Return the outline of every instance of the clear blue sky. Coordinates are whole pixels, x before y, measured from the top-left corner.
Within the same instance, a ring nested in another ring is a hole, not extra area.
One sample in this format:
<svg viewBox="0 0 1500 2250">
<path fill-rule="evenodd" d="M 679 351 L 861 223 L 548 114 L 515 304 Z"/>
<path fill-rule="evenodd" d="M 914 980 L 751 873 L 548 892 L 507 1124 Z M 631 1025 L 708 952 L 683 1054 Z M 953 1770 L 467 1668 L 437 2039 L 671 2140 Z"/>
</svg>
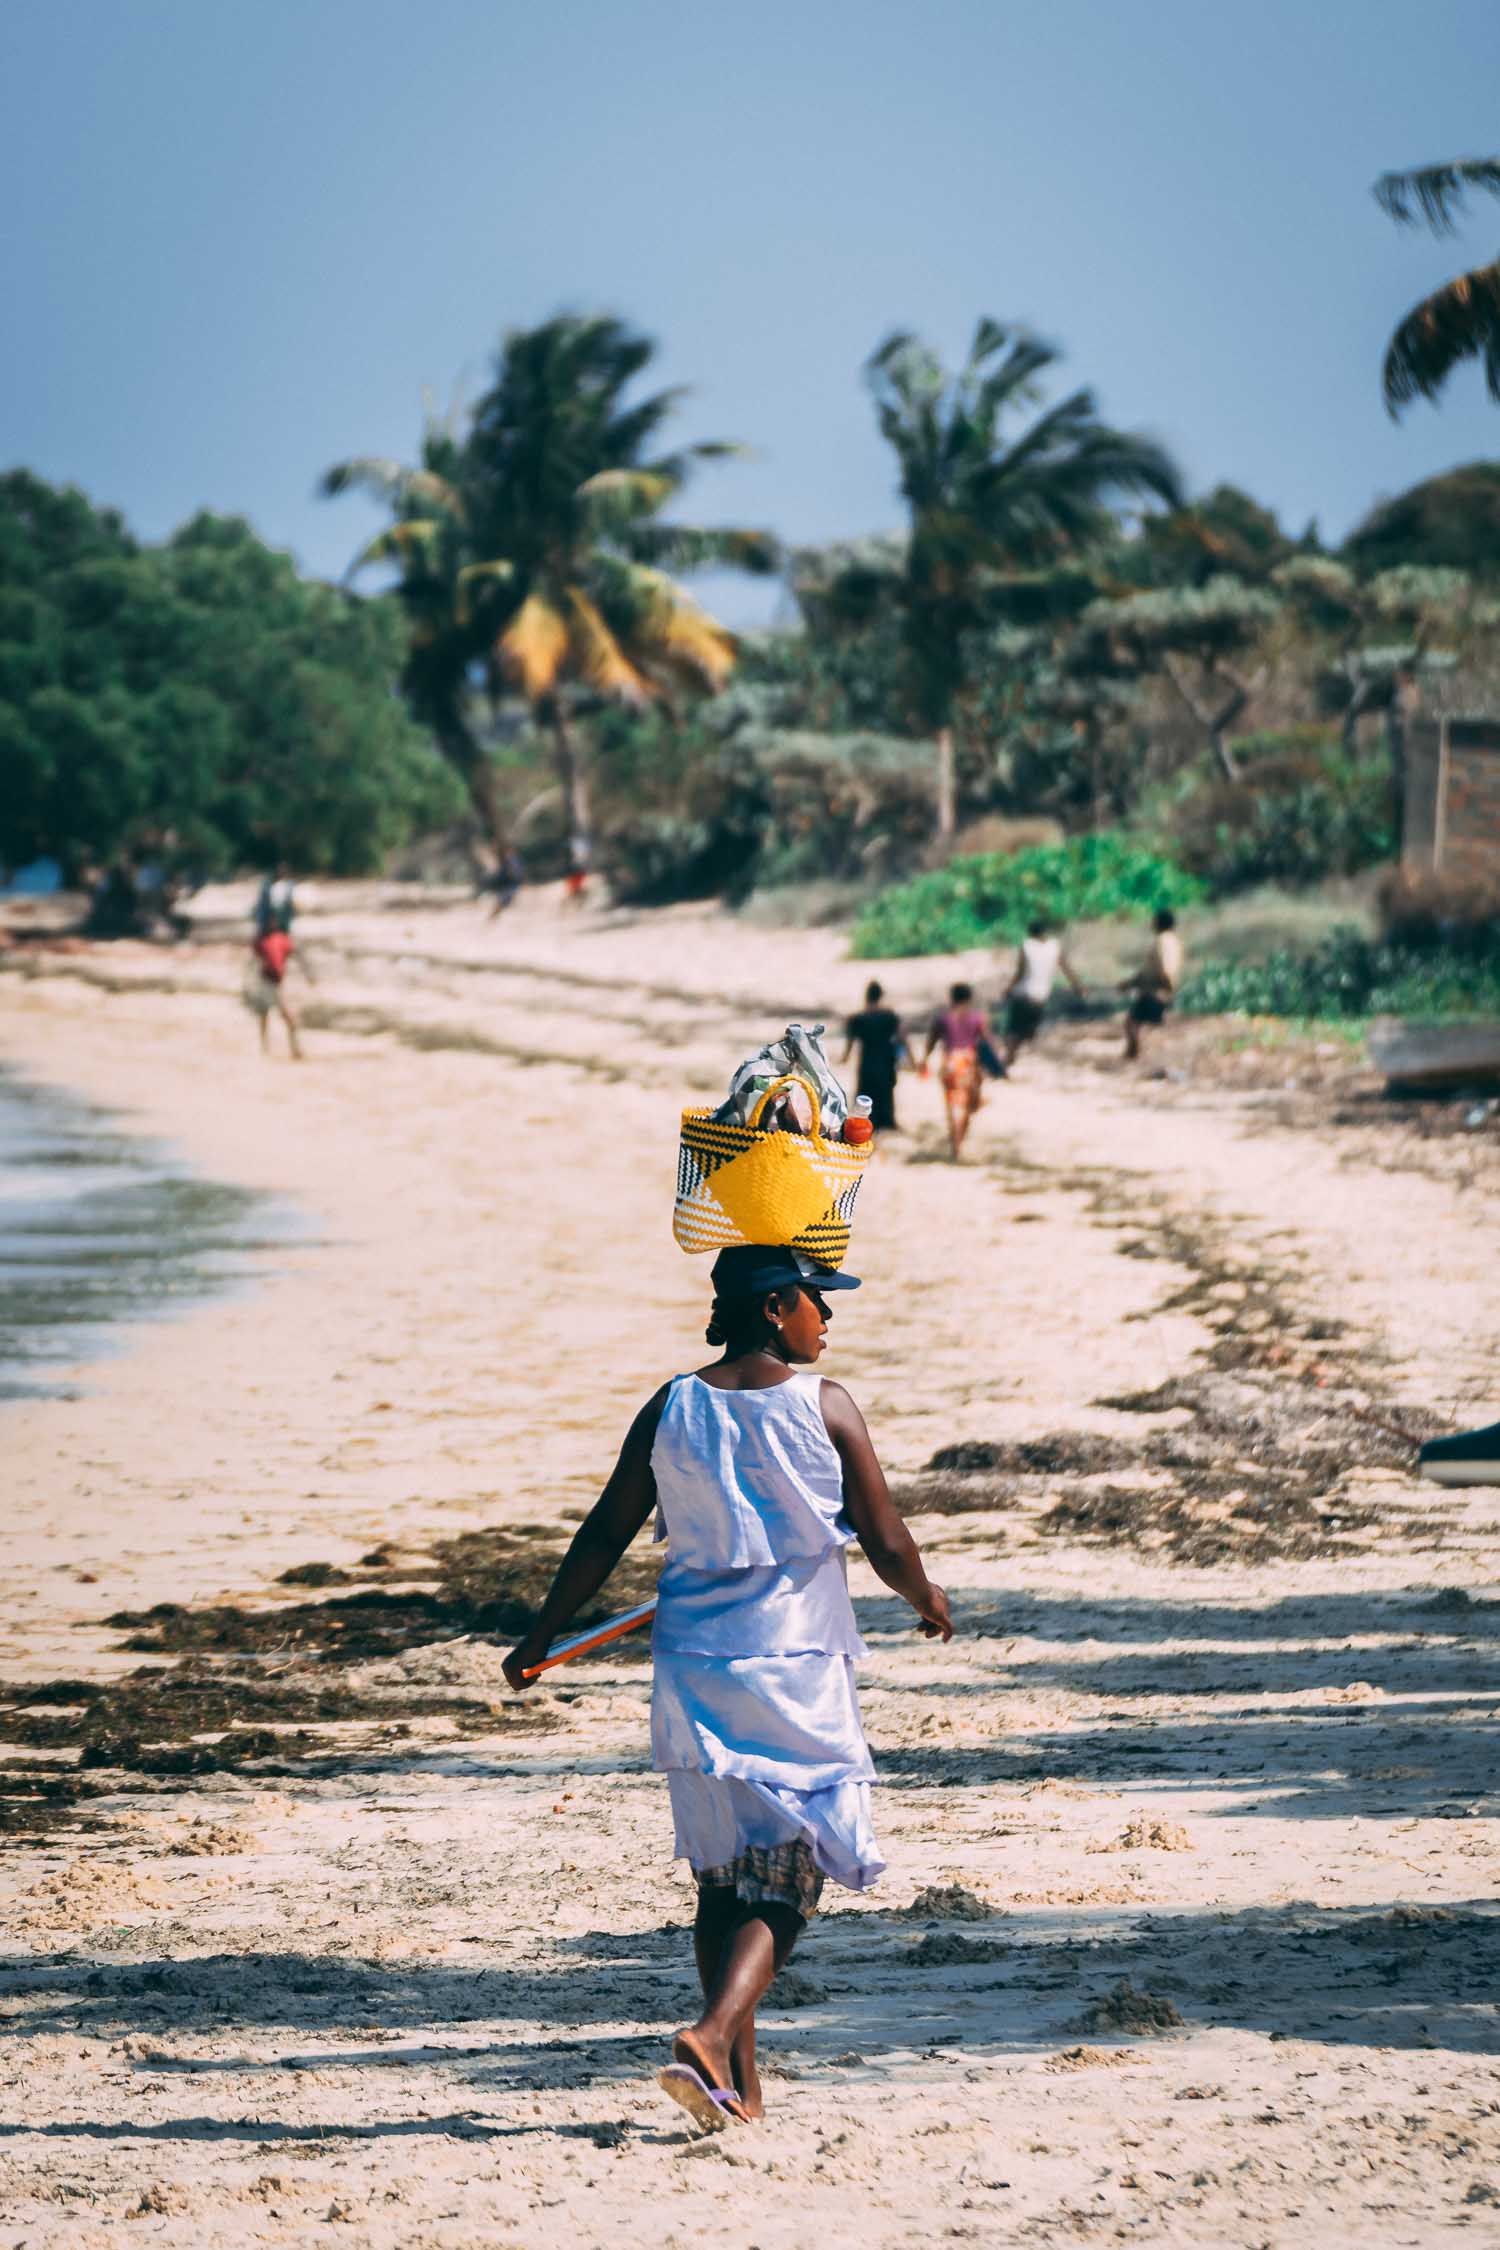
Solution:
<svg viewBox="0 0 1500 2250">
<path fill-rule="evenodd" d="M 242 513 L 311 568 L 336 575 L 378 519 L 361 501 L 315 499 L 319 470 L 351 450 L 412 455 L 425 390 L 477 392 L 498 333 L 566 306 L 616 308 L 662 340 L 662 375 L 694 385 L 681 434 L 746 438 L 759 458 L 706 473 L 690 513 L 767 524 L 796 541 L 846 535 L 897 521 L 890 471 L 859 381 L 860 362 L 888 327 L 909 324 L 955 355 L 980 312 L 1026 321 L 1065 345 L 1070 376 L 1096 384 L 1109 417 L 1165 437 L 1196 484 L 1237 481 L 1299 528 L 1312 514 L 1337 537 L 1381 494 L 1500 447 L 1500 417 L 1472 371 L 1394 427 L 1378 400 L 1379 354 L 1396 316 L 1438 279 L 1500 246 L 1500 205 L 1486 204 L 1454 243 L 1395 230 L 1368 193 L 1383 167 L 1500 149 L 1500 9 L 1495 0 L 1048 0 L 759 0 L 755 8 L 633 0 L 6 0 L 0 12 L 0 273 L 6 345 L 0 371 L 0 459 L 78 483 L 157 537 L 201 505 Z"/>
</svg>

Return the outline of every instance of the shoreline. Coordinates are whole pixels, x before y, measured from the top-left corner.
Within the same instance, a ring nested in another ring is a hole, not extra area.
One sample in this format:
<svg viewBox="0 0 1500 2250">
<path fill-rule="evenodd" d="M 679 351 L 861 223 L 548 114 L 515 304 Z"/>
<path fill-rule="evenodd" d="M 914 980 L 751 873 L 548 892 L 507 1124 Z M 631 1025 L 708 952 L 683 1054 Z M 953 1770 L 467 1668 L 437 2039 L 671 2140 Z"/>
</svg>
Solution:
<svg viewBox="0 0 1500 2250">
<path fill-rule="evenodd" d="M 53 1394 L 47 1370 L 64 1368 L 70 1381 L 127 1346 L 131 1329 L 186 1314 L 199 1302 L 253 1283 L 257 1261 L 289 1245 L 301 1230 L 295 1213 L 248 1189 L 207 1176 L 167 1140 L 124 1131 L 108 1109 L 53 1081 L 0 1062 L 0 1268 L 7 1276 L 0 1316 L 0 1404 Z"/>
</svg>

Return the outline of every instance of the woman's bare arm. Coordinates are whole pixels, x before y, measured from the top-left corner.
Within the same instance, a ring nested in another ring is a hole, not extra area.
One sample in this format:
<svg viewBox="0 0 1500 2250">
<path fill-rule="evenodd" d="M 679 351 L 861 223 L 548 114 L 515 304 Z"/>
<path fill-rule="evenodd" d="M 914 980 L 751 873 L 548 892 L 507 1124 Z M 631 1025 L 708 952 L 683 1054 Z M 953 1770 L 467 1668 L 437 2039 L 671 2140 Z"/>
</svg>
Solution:
<svg viewBox="0 0 1500 2250">
<path fill-rule="evenodd" d="M 928 1578 L 918 1547 L 891 1499 L 861 1411 L 841 1384 L 825 1378 L 821 1389 L 824 1419 L 844 1470 L 844 1504 L 863 1552 L 882 1581 L 908 1601 L 921 1619 L 926 1636 L 951 1640 L 953 1629 L 946 1593 Z"/>
<path fill-rule="evenodd" d="M 608 1578 L 656 1506 L 656 1488 L 650 1460 L 657 1425 L 669 1391 L 664 1385 L 637 1414 L 624 1441 L 618 1461 L 597 1502 L 577 1531 L 530 1630 L 503 1661 L 506 1678 L 518 1691 L 531 1684 L 524 1676 L 525 1669 L 538 1663 L 551 1643 Z"/>
</svg>

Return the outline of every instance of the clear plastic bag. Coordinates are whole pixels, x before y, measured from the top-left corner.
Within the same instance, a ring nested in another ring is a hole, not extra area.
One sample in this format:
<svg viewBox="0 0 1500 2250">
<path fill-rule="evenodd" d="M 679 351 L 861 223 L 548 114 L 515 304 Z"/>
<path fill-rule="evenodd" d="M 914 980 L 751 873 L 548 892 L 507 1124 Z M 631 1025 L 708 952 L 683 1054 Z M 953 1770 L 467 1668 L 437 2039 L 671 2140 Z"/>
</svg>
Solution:
<svg viewBox="0 0 1500 2250">
<path fill-rule="evenodd" d="M 827 1027 L 820 1023 L 810 1028 L 793 1022 L 780 1040 L 770 1043 L 740 1065 L 732 1077 L 727 1098 L 714 1114 L 716 1122 L 745 1124 L 763 1093 L 777 1080 L 791 1075 L 814 1090 L 821 1113 L 821 1134 L 826 1138 L 839 1139 L 848 1111 L 848 1100 L 821 1045 Z M 793 1089 L 762 1122 L 763 1128 L 807 1132 L 811 1124 L 811 1105 L 803 1119 Z"/>
</svg>

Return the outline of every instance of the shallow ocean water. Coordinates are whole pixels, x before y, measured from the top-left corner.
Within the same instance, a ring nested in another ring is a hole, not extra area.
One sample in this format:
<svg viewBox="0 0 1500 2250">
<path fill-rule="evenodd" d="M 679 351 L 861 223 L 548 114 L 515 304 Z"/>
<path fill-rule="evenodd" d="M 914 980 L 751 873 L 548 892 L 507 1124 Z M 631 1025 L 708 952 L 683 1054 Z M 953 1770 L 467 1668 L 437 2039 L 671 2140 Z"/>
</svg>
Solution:
<svg viewBox="0 0 1500 2250">
<path fill-rule="evenodd" d="M 0 1402 L 20 1397 L 77 1394 L 57 1379 L 60 1371 L 116 1347 L 127 1324 L 180 1311 L 204 1297 L 245 1283 L 264 1265 L 265 1255 L 306 1237 L 297 1215 L 285 1204 L 240 1187 L 204 1179 L 167 1145 L 125 1130 L 113 1115 L 0 1066 Z"/>
</svg>

